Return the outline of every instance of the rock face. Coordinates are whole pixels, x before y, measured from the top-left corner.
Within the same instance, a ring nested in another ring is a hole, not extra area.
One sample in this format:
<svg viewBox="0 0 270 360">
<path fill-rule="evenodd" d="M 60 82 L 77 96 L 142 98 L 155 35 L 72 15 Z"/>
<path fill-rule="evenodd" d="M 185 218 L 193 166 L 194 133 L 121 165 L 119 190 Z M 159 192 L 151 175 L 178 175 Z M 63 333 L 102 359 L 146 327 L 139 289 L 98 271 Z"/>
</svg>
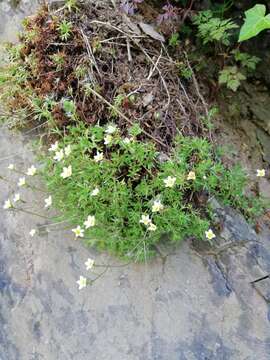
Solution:
<svg viewBox="0 0 270 360">
<path fill-rule="evenodd" d="M 0 2 L 0 14 L 1 18 L 0 27 L 0 41 L 2 42 L 8 41 L 13 42 L 17 41 L 17 33 L 19 29 L 20 24 L 22 20 L 25 16 L 34 12 L 37 6 L 38 0 L 4 0 Z"/>
<path fill-rule="evenodd" d="M 252 359 L 268 360 L 270 351 L 269 320 L 269 305 L 270 240 L 269 231 L 265 230 L 259 237 L 242 217 L 231 209 L 217 207 L 216 211 L 223 228 L 213 247 L 197 253 L 187 242 L 178 247 L 172 255 L 166 257 L 165 263 L 158 259 L 152 263 L 111 268 L 102 278 L 91 287 L 78 291 L 76 282 L 80 275 L 87 275 L 84 264 L 88 257 L 95 258 L 98 264 L 124 265 L 104 254 L 97 254 L 72 239 L 70 230 L 58 230 L 36 217 L 21 213 L 1 212 L 0 225 L 0 360 L 58 359 L 151 360 L 157 359 L 164 360 L 241 360 Z M 0 174 L 9 176 L 6 169 L 9 162 L 14 162 L 17 168 L 24 168 L 33 162 L 33 156 L 21 139 L 2 128 L 0 142 L 1 163 Z M 21 194 L 31 207 L 34 200 L 42 207 L 45 194 L 35 194 L 25 188 Z M 0 189 L 1 203 L 7 198 L 14 185 L 2 182 Z M 30 238 L 29 229 L 44 225 L 42 235 Z M 18 175 L 10 176 L 13 182 L 17 181 Z"/>
<path fill-rule="evenodd" d="M 149 264 L 124 266 L 114 258 L 88 250 L 80 243 L 73 240 L 70 229 L 60 230 L 48 225 L 49 221 L 22 213 L 14 214 L 1 209 L 0 224 L 0 360 L 87 360 L 91 359 L 110 360 L 269 360 L 270 346 L 269 278 L 270 268 L 270 234 L 266 226 L 258 236 L 241 216 L 231 209 L 216 205 L 216 213 L 222 225 L 220 236 L 215 240 L 214 246 L 196 252 L 187 241 L 177 248 L 174 253 L 166 257 L 165 264 L 160 258 Z M 6 171 L 10 161 L 19 169 L 24 169 L 34 162 L 34 157 L 22 136 L 12 134 L 2 126 L 0 130 L 0 175 L 8 177 L 12 183 L 0 182 L 0 200 L 2 204 L 14 189 L 20 175 Z M 98 264 L 111 264 L 121 267 L 113 267 L 95 284 L 79 292 L 76 283 L 80 275 L 87 275 L 84 264 L 88 257 L 94 258 Z M 33 207 L 42 212 L 45 193 L 34 193 L 26 188 L 20 191 L 30 211 Z M 42 227 L 40 234 L 30 238 L 29 230 L 38 226 Z"/>
</svg>

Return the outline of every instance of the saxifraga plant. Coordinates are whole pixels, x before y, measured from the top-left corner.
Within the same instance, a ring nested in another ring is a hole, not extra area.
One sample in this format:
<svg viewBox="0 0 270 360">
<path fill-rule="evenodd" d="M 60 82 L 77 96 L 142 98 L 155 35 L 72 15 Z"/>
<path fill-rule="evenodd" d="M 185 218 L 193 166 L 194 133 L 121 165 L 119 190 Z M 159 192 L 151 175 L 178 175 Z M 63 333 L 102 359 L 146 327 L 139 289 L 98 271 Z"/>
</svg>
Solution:
<svg viewBox="0 0 270 360">
<path fill-rule="evenodd" d="M 168 161 L 160 162 L 159 155 L 152 142 L 142 142 L 137 139 L 138 125 L 130 129 L 130 134 L 124 139 L 113 124 L 106 128 L 98 126 L 88 127 L 82 124 L 76 126 L 70 126 L 67 135 L 55 146 L 56 157 L 45 155 L 43 160 L 47 163 L 44 172 L 49 190 L 54 200 L 54 204 L 61 212 L 60 220 L 68 220 L 83 231 L 84 240 L 89 245 L 108 250 L 122 257 L 137 260 L 148 258 L 154 254 L 158 243 L 166 236 L 168 242 L 176 243 L 190 236 L 205 240 L 205 232 L 210 228 L 210 219 L 208 215 L 207 203 L 200 200 L 214 196 L 224 203 L 240 208 L 251 208 L 252 200 L 247 198 L 243 192 L 247 177 L 240 168 L 236 167 L 231 171 L 226 169 L 219 160 L 215 158 L 213 147 L 207 140 L 180 136 L 175 141 L 175 146 Z M 68 146 L 69 154 L 65 157 L 65 150 Z M 86 219 L 91 220 L 91 227 Z"/>
</svg>

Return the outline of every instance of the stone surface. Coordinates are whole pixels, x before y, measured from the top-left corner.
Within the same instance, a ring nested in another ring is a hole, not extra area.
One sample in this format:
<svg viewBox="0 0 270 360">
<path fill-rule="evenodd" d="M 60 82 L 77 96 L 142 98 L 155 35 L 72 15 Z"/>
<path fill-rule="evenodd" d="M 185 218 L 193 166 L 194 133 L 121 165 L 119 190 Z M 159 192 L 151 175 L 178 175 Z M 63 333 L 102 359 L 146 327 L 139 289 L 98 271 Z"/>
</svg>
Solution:
<svg viewBox="0 0 270 360">
<path fill-rule="evenodd" d="M 257 280 L 254 284 L 254 286 L 256 289 L 265 300 L 269 303 L 270 303 L 270 280 L 269 276 L 267 277 L 265 277 L 260 280 Z"/>
<path fill-rule="evenodd" d="M 262 148 L 262 156 L 265 162 L 267 162 L 269 165 L 270 163 L 270 135 L 263 130 L 259 128 L 258 128 L 256 132 L 257 138 Z"/>
<path fill-rule="evenodd" d="M 251 282 L 270 273 L 270 240 L 269 229 L 264 228 L 259 237 L 242 217 L 231 209 L 227 209 L 217 206 L 217 215 L 223 223 L 223 228 L 212 249 L 198 253 L 186 242 L 177 248 L 173 254 L 167 257 L 165 263 L 159 258 L 148 264 L 122 266 L 121 262 L 104 254 L 98 254 L 74 240 L 66 224 L 50 225 L 50 221 L 33 215 L 4 211 L 1 206 L 0 213 L 0 360 L 93 360 L 269 360 L 270 348 L 270 324 L 269 305 Z M 0 130 L 0 175 L 9 178 L 9 182 L 0 181 L 0 200 L 2 204 L 15 189 L 19 174 L 7 170 L 8 163 L 13 162 L 18 170 L 24 170 L 35 161 L 26 137 L 13 134 L 2 126 Z M 98 264 L 111 264 L 118 267 L 113 267 L 95 284 L 79 292 L 76 282 L 80 275 L 87 275 L 84 264 L 88 257 L 94 258 Z M 45 194 L 25 188 L 21 191 L 27 209 L 51 216 L 53 212 L 45 212 L 43 207 Z M 31 239 L 28 231 L 36 226 L 43 230 Z M 12 14 L 2 19 L 11 19 L 11 27 L 14 27 Z M 42 187 L 38 179 L 33 179 L 37 186 Z"/>
<path fill-rule="evenodd" d="M 250 283 L 270 272 L 269 233 L 259 238 L 242 217 L 232 210 L 217 207 L 218 215 L 225 225 L 214 247 L 215 255 L 194 252 L 187 242 L 178 247 L 174 254 L 167 257 L 165 264 L 159 259 L 147 264 L 112 268 L 94 285 L 79 292 L 76 283 L 79 275 L 88 275 L 83 264 L 89 256 L 101 264 L 123 265 L 115 259 L 88 250 L 79 242 L 73 240 L 70 229 L 58 230 L 40 218 L 22 213 L 15 214 L 1 210 L 0 231 L 0 360 L 15 360 L 44 359 L 48 360 L 67 359 L 86 360 L 90 359 L 119 360 L 199 360 L 242 360 L 258 358 L 262 360 L 269 360 L 270 345 L 268 303 Z M 12 183 L 1 182 L 0 199 L 2 203 L 14 189 L 19 174 L 7 172 L 7 165 L 13 161 L 18 169 L 22 170 L 35 161 L 25 139 L 2 128 L 0 140 L 0 174 L 9 177 Z M 29 207 L 41 208 L 46 194 L 33 192 L 24 188 L 22 194 Z M 28 233 L 31 228 L 45 225 L 41 235 L 31 238 Z M 233 245 L 224 249 L 226 243 Z"/>
<path fill-rule="evenodd" d="M 18 0 L 20 1 L 14 0 L 4 0 L 0 2 L 0 41 L 4 42 L 7 41 L 13 42 L 17 41 L 17 37 L 20 26 L 22 20 L 26 15 L 30 15 L 37 7 L 38 0 Z"/>
</svg>

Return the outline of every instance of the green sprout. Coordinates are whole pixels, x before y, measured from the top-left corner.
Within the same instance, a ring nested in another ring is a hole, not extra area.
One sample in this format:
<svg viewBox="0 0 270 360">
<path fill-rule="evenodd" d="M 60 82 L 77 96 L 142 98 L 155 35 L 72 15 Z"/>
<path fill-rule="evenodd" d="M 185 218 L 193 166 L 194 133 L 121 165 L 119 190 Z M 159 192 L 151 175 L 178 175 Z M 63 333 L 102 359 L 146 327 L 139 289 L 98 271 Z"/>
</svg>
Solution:
<svg viewBox="0 0 270 360">
<path fill-rule="evenodd" d="M 62 41 L 66 41 L 70 38 L 71 34 L 72 24 L 71 22 L 67 22 L 66 20 L 63 20 L 59 25 L 57 29 L 59 32 L 60 37 Z"/>
</svg>

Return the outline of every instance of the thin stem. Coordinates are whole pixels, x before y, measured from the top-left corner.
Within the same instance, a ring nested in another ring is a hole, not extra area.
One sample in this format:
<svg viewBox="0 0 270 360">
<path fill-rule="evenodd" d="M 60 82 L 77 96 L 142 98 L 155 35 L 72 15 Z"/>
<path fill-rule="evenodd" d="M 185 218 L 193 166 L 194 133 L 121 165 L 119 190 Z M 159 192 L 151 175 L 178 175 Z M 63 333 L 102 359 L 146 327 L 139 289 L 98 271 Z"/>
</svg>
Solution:
<svg viewBox="0 0 270 360">
<path fill-rule="evenodd" d="M 95 281 L 96 281 L 108 271 L 108 267 L 106 267 L 104 271 L 97 276 L 94 280 L 91 280 L 92 285 Z"/>
<path fill-rule="evenodd" d="M 43 193 L 48 194 L 48 192 L 37 187 L 33 185 L 31 185 L 27 183 L 23 186 L 29 188 L 30 188 L 30 189 L 38 191 Z M 17 183 L 13 182 L 1 175 L 0 176 L 0 180 L 2 180 L 8 183 L 12 184 L 17 185 Z M 21 189 L 23 187 L 22 185 Z M 23 174 L 25 173 L 20 173 Z"/>
<path fill-rule="evenodd" d="M 16 211 L 20 211 L 31 215 L 37 216 L 41 218 L 43 218 L 47 220 L 50 220 L 54 218 L 50 218 L 40 214 L 27 210 L 13 207 L 12 209 Z"/>
<path fill-rule="evenodd" d="M 133 262 L 128 262 L 128 263 L 120 265 L 111 265 L 99 264 L 95 264 L 94 267 L 103 267 L 116 268 L 120 268 L 125 267 L 131 264 Z"/>
</svg>

